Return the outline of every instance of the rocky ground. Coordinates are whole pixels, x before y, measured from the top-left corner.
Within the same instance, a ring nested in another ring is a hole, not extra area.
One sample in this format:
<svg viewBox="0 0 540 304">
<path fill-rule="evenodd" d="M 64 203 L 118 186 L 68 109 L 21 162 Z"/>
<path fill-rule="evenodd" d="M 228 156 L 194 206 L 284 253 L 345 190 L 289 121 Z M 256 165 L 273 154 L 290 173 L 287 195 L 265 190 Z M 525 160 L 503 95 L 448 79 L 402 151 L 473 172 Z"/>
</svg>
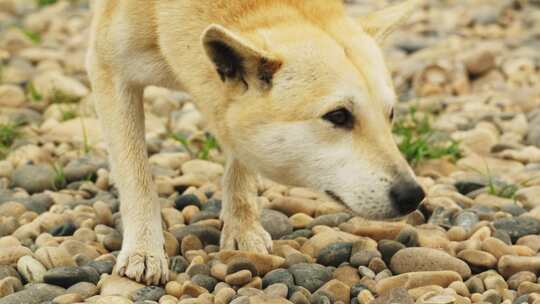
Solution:
<svg viewBox="0 0 540 304">
<path fill-rule="evenodd" d="M 532 0 L 434 0 L 414 14 L 409 24 L 391 38 L 385 49 L 401 100 L 395 126 L 396 137 L 404 154 L 413 165 L 429 195 L 421 209 L 402 221 L 385 223 L 352 217 L 322 195 L 312 190 L 288 187 L 265 181 L 258 189 L 263 206 L 262 221 L 275 240 L 272 255 L 219 250 L 221 196 L 219 178 L 223 171 L 223 158 L 213 138 L 204 132 L 204 126 L 188 95 L 151 86 L 145 93 L 148 148 L 161 201 L 172 280 L 164 286 L 145 286 L 111 274 L 122 240 L 117 194 L 109 174 L 105 150 L 90 99 L 89 83 L 83 67 L 90 15 L 86 1 L 22 0 L 0 0 L 0 197 L 0 304 L 65 303 L 235 303 L 319 303 L 438 303 L 540 303 L 540 150 L 540 2 Z M 385 1 L 357 1 L 347 3 L 352 15 L 385 5 Z"/>
</svg>

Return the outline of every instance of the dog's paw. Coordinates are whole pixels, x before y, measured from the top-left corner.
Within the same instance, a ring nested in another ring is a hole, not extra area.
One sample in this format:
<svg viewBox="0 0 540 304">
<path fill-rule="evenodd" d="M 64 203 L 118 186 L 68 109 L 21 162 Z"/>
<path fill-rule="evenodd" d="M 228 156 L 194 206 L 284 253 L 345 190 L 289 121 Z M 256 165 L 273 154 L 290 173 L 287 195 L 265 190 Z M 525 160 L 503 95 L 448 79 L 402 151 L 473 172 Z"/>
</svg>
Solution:
<svg viewBox="0 0 540 304">
<path fill-rule="evenodd" d="M 222 231 L 221 240 L 221 249 L 228 250 L 238 250 L 256 252 L 266 254 L 272 250 L 272 239 L 269 233 L 259 224 L 248 225 L 234 224 L 225 224 Z"/>
<path fill-rule="evenodd" d="M 153 285 L 164 284 L 168 281 L 169 277 L 168 261 L 163 250 L 159 251 L 138 251 L 122 250 L 118 256 L 115 270 L 117 274 L 124 276 L 141 283 L 148 285 Z"/>
</svg>

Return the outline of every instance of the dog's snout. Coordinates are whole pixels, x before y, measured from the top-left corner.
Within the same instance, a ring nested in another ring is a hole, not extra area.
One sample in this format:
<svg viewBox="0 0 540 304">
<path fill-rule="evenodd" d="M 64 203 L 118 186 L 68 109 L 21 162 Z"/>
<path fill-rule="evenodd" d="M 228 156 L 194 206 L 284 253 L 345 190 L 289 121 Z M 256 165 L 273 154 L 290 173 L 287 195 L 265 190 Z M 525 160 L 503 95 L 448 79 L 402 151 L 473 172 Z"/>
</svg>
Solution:
<svg viewBox="0 0 540 304">
<path fill-rule="evenodd" d="M 425 197 L 425 192 L 419 184 L 413 181 L 407 181 L 396 183 L 390 190 L 390 198 L 393 205 L 398 211 L 401 215 L 406 215 L 417 209 L 417 208 Z"/>
</svg>

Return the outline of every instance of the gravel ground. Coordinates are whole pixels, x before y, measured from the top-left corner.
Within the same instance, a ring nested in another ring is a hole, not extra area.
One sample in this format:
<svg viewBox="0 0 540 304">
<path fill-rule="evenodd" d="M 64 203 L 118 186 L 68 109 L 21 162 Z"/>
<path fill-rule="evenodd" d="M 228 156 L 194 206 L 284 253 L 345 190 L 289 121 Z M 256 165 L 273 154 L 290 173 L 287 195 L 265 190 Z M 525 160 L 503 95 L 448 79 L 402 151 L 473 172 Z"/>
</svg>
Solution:
<svg viewBox="0 0 540 304">
<path fill-rule="evenodd" d="M 219 179 L 223 172 L 223 158 L 212 137 L 204 132 L 204 123 L 187 94 L 150 86 L 145 92 L 148 149 L 161 200 L 167 252 L 173 279 L 164 286 L 145 286 L 111 274 L 123 237 L 117 192 L 109 175 L 106 155 L 91 102 L 84 62 L 90 12 L 85 1 L 0 0 L 0 304 L 67 303 L 143 303 L 178 304 L 317 303 L 423 303 L 427 304 L 474 303 L 540 303 L 540 140 L 540 5 L 536 0 L 464 0 L 432 1 L 413 15 L 409 24 L 392 36 L 385 49 L 401 100 L 397 113 L 396 138 L 429 195 L 420 209 L 399 222 L 384 223 L 351 216 L 326 197 L 310 189 L 292 188 L 265 181 L 259 186 L 263 224 L 275 240 L 272 255 L 219 250 L 221 194 Z M 351 14 L 361 14 L 369 9 L 383 6 L 386 1 L 355 1 L 347 3 Z"/>
</svg>

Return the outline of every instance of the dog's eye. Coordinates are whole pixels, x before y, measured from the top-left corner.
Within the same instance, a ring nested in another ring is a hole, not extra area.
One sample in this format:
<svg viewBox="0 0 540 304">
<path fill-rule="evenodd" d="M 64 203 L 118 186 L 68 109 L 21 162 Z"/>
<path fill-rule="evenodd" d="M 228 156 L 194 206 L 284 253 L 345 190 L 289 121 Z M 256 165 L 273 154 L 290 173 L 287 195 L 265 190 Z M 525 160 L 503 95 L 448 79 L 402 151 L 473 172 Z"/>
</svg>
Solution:
<svg viewBox="0 0 540 304">
<path fill-rule="evenodd" d="M 390 112 L 389 118 L 391 122 L 392 121 L 394 120 L 394 108 L 392 108 Z"/>
<path fill-rule="evenodd" d="M 324 119 L 330 122 L 336 126 L 337 127 L 352 129 L 354 123 L 354 119 L 352 114 L 351 113 L 351 112 L 344 108 L 340 108 L 338 109 L 330 112 L 324 115 L 323 118 Z"/>
</svg>

